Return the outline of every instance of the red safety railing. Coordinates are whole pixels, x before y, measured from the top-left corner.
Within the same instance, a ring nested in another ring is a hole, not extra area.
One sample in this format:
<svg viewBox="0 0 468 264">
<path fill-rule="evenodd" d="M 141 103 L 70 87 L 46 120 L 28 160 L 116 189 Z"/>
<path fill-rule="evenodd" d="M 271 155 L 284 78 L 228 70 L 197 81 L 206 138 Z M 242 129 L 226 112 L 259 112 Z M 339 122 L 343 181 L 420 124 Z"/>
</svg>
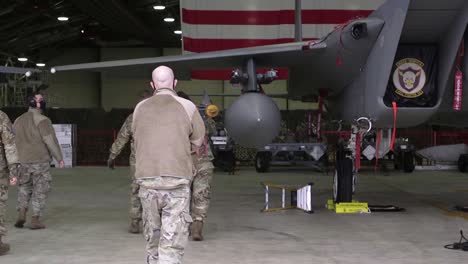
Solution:
<svg viewBox="0 0 468 264">
<path fill-rule="evenodd" d="M 105 166 L 109 155 L 109 151 L 116 137 L 118 131 L 114 129 L 108 130 L 86 130 L 78 129 L 76 152 L 78 166 Z M 437 145 L 457 144 L 462 143 L 468 144 L 468 130 L 455 130 L 451 131 L 447 130 L 441 131 L 400 129 L 397 132 L 397 137 L 408 138 L 411 143 L 415 145 L 417 149 L 420 149 Z M 349 139 L 350 135 L 350 131 L 322 131 L 322 135 L 326 140 L 329 146 L 329 150 L 333 151 L 334 147 L 339 139 Z M 129 162 L 130 148 L 128 143 L 114 162 L 118 166 L 128 166 Z"/>
</svg>

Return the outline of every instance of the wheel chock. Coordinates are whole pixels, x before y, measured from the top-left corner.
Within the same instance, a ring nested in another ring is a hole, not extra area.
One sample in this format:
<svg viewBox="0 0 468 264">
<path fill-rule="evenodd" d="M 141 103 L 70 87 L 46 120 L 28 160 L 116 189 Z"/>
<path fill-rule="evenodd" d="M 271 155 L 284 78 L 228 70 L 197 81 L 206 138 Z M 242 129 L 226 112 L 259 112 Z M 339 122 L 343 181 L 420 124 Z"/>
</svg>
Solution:
<svg viewBox="0 0 468 264">
<path fill-rule="evenodd" d="M 457 206 L 459 205 L 455 206 L 455 210 L 468 213 L 468 206 Z"/>
<path fill-rule="evenodd" d="M 334 203 L 333 200 L 329 199 L 326 206 L 329 210 L 331 210 L 335 211 L 335 213 L 345 214 L 366 213 L 370 213 L 368 205 L 368 203 L 356 201 L 354 200 L 351 202 Z"/>
</svg>

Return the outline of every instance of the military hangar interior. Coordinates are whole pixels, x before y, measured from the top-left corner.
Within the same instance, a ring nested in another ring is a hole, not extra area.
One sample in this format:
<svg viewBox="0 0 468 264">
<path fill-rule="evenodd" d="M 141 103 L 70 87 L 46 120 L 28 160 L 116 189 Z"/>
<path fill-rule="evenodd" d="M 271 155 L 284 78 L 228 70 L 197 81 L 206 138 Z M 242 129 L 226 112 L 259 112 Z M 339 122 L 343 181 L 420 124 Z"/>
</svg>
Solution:
<svg viewBox="0 0 468 264">
<path fill-rule="evenodd" d="M 131 186 L 134 169 L 128 136 L 115 154 L 115 143 L 122 137 L 127 118 L 141 99 L 151 93 L 152 70 L 161 65 L 171 66 L 178 81 L 175 89 L 189 96 L 204 119 L 214 121 L 200 149 L 212 151 L 214 168 L 211 185 L 211 200 L 204 224 L 202 241 L 194 241 L 193 225 L 198 219 L 192 214 L 191 236 L 184 250 L 182 263 L 465 263 L 468 255 L 468 224 L 468 125 L 466 121 L 468 61 L 465 51 L 467 43 L 468 2 L 463 0 L 301 0 L 239 1 L 217 0 L 0 0 L 0 106 L 11 120 L 17 140 L 22 137 L 15 120 L 32 107 L 43 105 L 27 96 L 40 91 L 46 103 L 44 114 L 52 121 L 66 168 L 53 161 L 51 188 L 41 220 L 47 227 L 30 230 L 35 224 L 30 209 L 23 228 L 18 228 L 20 187 L 10 185 L 6 205 L 6 215 L 0 210 L 0 254 L 8 242 L 10 250 L 0 257 L 0 263 L 180 263 L 147 258 L 145 227 L 148 221 L 144 213 L 134 233 L 131 217 L 135 192 Z M 10 162 L 7 144 L 2 132 L 2 166 Z M 20 175 L 27 166 L 18 166 L 19 186 L 26 184 Z M 7 197 L 1 181 L 0 195 L 4 201 Z M 8 232 L 2 236 L 2 223 Z"/>
</svg>

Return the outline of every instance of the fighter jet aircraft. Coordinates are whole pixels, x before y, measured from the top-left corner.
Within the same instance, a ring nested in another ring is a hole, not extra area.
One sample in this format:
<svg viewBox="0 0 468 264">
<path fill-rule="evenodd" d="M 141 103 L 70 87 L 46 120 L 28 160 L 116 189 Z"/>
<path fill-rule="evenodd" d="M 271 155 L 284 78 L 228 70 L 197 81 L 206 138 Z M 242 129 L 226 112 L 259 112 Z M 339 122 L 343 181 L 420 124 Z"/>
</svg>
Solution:
<svg viewBox="0 0 468 264">
<path fill-rule="evenodd" d="M 74 70 L 116 71 L 123 74 L 127 72 L 139 72 L 149 76 L 151 70 L 160 65 L 168 65 L 174 69 L 179 79 L 189 78 L 191 69 L 233 69 L 231 82 L 241 84 L 243 94 L 230 106 L 225 115 L 225 124 L 230 134 L 238 143 L 257 147 L 267 144 L 277 135 L 280 125 L 280 116 L 278 108 L 272 100 L 260 92 L 259 85 L 273 81 L 277 77 L 275 68 L 289 68 L 288 96 L 292 99 L 309 100 L 325 95 L 328 107 L 337 119 L 354 125 L 352 139 L 342 144 L 337 154 L 334 193 L 336 202 L 352 200 L 354 161 L 356 154 L 356 143 L 359 147 L 358 136 L 363 120 L 367 127 L 382 128 L 411 127 L 425 122 L 438 110 L 453 74 L 456 57 L 468 23 L 468 2 L 464 0 L 388 0 L 368 17 L 354 20 L 339 26 L 327 36 L 317 41 L 309 41 L 195 54 L 56 66 L 51 69 L 52 73 Z M 261 67 L 273 69 L 259 74 L 256 69 Z"/>
</svg>

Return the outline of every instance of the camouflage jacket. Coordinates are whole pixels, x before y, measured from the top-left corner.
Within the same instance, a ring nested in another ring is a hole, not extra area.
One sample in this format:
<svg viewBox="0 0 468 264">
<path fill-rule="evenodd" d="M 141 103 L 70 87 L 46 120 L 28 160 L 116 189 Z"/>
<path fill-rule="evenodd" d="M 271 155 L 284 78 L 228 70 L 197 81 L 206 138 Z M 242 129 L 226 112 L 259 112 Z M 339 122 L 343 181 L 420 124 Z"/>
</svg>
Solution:
<svg viewBox="0 0 468 264">
<path fill-rule="evenodd" d="M 27 112 L 24 113 L 15 120 L 13 126 L 15 137 L 15 142 L 20 162 L 29 164 L 34 163 L 49 163 L 52 161 L 52 157 L 59 161 L 63 160 L 63 155 L 54 128 L 50 119 L 44 115 L 40 109 L 30 107 Z"/>
<path fill-rule="evenodd" d="M 12 131 L 12 124 L 9 118 L 4 112 L 0 111 L 0 134 L 1 138 L 0 151 L 0 169 L 3 170 L 9 166 L 14 164 L 18 164 L 19 162 L 18 154 L 17 149 L 15 143 L 15 137 Z"/>
<path fill-rule="evenodd" d="M 199 149 L 199 154 L 198 156 L 194 156 L 193 160 L 196 170 L 198 171 L 206 169 L 213 169 L 214 167 L 211 161 L 214 159 L 214 156 L 211 149 L 209 141 L 209 136 L 215 133 L 216 131 L 216 124 L 212 118 L 206 118 L 204 119 L 205 127 L 205 140 L 201 147 Z"/>
<path fill-rule="evenodd" d="M 120 153 L 124 147 L 127 142 L 130 141 L 131 147 L 131 152 L 129 160 L 130 166 L 135 166 L 135 158 L 134 145 L 134 141 L 132 133 L 132 128 L 133 114 L 130 114 L 127 118 L 119 131 L 119 132 L 116 139 L 112 145 L 109 158 L 111 159 L 115 159 Z"/>
</svg>

